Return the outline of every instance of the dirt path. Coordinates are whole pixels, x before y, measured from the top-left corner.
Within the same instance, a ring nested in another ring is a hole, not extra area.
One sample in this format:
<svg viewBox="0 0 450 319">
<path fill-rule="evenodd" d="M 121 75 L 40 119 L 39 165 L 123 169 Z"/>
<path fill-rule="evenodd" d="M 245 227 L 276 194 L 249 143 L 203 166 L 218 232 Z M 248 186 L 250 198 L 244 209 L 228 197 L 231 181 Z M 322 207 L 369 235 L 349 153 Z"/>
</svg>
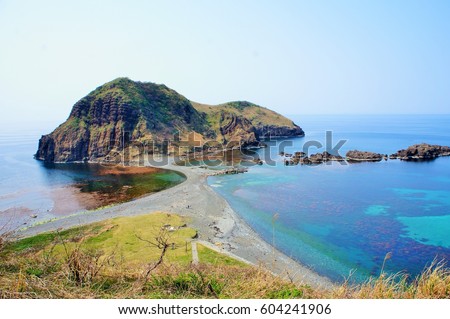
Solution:
<svg viewBox="0 0 450 319">
<path fill-rule="evenodd" d="M 197 265 L 199 263 L 199 259 L 197 247 L 197 242 L 193 241 L 192 243 L 191 241 L 192 260 L 192 264 L 194 265 Z"/>
</svg>

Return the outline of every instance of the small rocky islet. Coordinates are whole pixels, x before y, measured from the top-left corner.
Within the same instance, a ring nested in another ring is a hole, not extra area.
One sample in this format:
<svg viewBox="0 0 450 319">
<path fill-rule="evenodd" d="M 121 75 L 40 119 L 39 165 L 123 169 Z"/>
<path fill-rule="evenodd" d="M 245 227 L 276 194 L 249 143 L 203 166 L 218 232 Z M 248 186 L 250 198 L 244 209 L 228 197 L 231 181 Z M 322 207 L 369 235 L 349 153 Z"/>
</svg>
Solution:
<svg viewBox="0 0 450 319">
<path fill-rule="evenodd" d="M 422 143 L 423 144 L 418 144 L 411 146 L 406 149 L 399 150 L 398 152 L 389 156 L 390 159 L 398 159 L 407 161 L 422 160 L 429 160 L 444 156 L 450 156 L 450 147 L 447 146 L 433 145 Z"/>
<path fill-rule="evenodd" d="M 352 163 L 365 162 L 377 162 L 390 159 L 393 160 L 399 159 L 403 161 L 417 161 L 432 160 L 439 157 L 450 156 L 450 146 L 432 145 L 423 143 L 410 146 L 406 149 L 400 150 L 393 154 L 389 155 L 366 151 L 355 150 L 351 150 L 346 153 L 345 158 L 338 155 L 333 155 L 327 152 L 312 154 L 308 156 L 305 152 L 296 152 L 292 154 L 281 152 L 280 155 L 284 157 L 284 163 L 286 166 L 302 164 L 308 165 L 319 164 L 331 161 L 335 161 Z"/>
<path fill-rule="evenodd" d="M 333 161 L 345 161 L 344 157 L 333 155 L 325 151 L 326 152 L 313 154 L 309 156 L 304 152 L 296 152 L 292 154 L 288 153 L 281 152 L 280 155 L 284 157 L 284 162 L 286 166 L 293 165 L 304 164 L 308 165 L 319 164 L 326 162 Z"/>
</svg>

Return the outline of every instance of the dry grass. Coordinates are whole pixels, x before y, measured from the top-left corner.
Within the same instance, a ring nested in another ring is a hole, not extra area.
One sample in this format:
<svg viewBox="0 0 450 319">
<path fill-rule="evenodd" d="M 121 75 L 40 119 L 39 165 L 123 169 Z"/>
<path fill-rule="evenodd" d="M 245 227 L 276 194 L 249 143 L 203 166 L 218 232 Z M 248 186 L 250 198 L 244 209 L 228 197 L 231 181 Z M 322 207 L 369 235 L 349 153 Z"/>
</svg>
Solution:
<svg viewBox="0 0 450 319">
<path fill-rule="evenodd" d="M 297 286 L 271 274 L 260 268 L 252 267 L 199 245 L 200 265 L 192 265 L 183 254 L 191 254 L 190 249 L 183 247 L 168 248 L 169 257 L 155 251 L 159 248 L 149 244 L 161 237 L 151 238 L 158 232 L 152 233 L 150 226 L 145 234 L 149 240 L 136 238 L 136 223 L 143 224 L 151 220 L 133 217 L 125 219 L 114 219 L 114 227 L 108 224 L 100 223 L 53 234 L 43 234 L 8 244 L 0 254 L 0 298 L 7 298 L 300 298 L 312 298 L 317 296 L 308 286 Z M 125 254 L 110 239 L 121 237 L 122 242 L 135 249 L 138 244 L 142 262 L 136 262 L 135 254 Z M 168 220 L 160 214 L 154 214 L 148 218 L 158 223 Z M 182 228 L 177 238 L 192 235 L 188 228 Z M 174 258 L 177 249 L 181 252 Z M 176 220 L 172 215 L 172 226 Z"/>
<path fill-rule="evenodd" d="M 299 287 L 284 281 L 259 268 L 232 266 L 216 266 L 208 264 L 192 265 L 177 265 L 164 263 L 153 272 L 144 280 L 145 268 L 139 269 L 131 269 L 116 262 L 112 267 L 108 263 L 100 265 L 98 255 L 91 255 L 85 252 L 76 250 L 69 253 L 69 258 L 63 261 L 55 259 L 44 259 L 43 255 L 34 254 L 3 260 L 0 269 L 1 276 L 0 283 L 0 297 L 5 298 L 275 298 L 298 297 L 309 298 L 316 297 L 310 287 Z"/>
<path fill-rule="evenodd" d="M 425 268 L 423 272 L 415 279 L 411 279 L 408 274 L 400 273 L 389 275 L 383 272 L 376 278 L 371 278 L 365 282 L 359 285 L 349 285 L 345 283 L 339 286 L 331 292 L 330 298 L 348 298 L 371 299 L 450 299 L 450 270 L 444 262 L 438 262 L 434 261 L 430 266 Z"/>
<path fill-rule="evenodd" d="M 388 275 L 383 273 L 380 277 L 371 279 L 360 285 L 343 284 L 329 291 L 320 290 L 287 282 L 261 268 L 256 267 L 205 263 L 201 263 L 197 266 L 164 262 L 145 279 L 146 267 L 136 268 L 117 258 L 75 248 L 62 259 L 51 255 L 49 251 L 43 253 L 32 251 L 25 253 L 3 255 L 0 264 L 0 297 L 5 298 L 258 298 L 358 298 L 364 299 L 387 298 L 391 299 L 408 298 L 450 298 L 450 270 L 442 263 L 434 263 L 413 281 L 404 274 Z"/>
<path fill-rule="evenodd" d="M 450 270 L 444 262 L 434 262 L 416 278 L 412 278 L 402 273 L 390 275 L 382 271 L 379 277 L 370 279 L 359 285 L 346 283 L 335 286 L 332 290 L 326 291 L 288 282 L 268 272 L 260 267 L 253 267 L 234 260 L 199 245 L 200 265 L 191 265 L 188 247 L 180 244 L 167 250 L 168 255 L 158 253 L 158 247 L 148 247 L 153 240 L 150 227 L 140 229 L 150 240 L 140 240 L 136 238 L 136 224 L 147 224 L 152 220 L 139 218 L 119 219 L 113 220 L 113 227 L 107 223 L 95 224 L 51 234 L 43 234 L 20 241 L 10 242 L 7 236 L 3 236 L 0 241 L 0 298 L 261 298 L 396 298 L 450 298 Z M 173 226 L 182 221 L 178 217 L 155 214 L 151 218 L 158 223 L 167 222 L 166 217 L 170 217 Z M 137 250 L 132 254 L 125 254 L 113 240 L 120 237 L 124 243 Z M 183 227 L 177 237 L 181 244 L 184 236 L 191 236 L 191 231 Z M 137 261 L 136 254 L 143 255 Z"/>
</svg>

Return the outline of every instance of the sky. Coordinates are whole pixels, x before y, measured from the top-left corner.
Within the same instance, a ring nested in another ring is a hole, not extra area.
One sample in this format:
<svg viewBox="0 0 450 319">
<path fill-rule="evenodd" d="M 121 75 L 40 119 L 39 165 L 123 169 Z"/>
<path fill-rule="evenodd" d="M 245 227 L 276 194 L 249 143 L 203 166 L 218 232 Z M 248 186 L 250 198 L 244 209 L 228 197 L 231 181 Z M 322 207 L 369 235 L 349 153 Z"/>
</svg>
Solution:
<svg viewBox="0 0 450 319">
<path fill-rule="evenodd" d="M 14 123 L 18 121 L 64 121 L 75 102 L 103 83 L 124 76 L 133 80 L 163 83 L 190 99 L 202 103 L 215 104 L 236 100 L 247 100 L 270 108 L 284 114 L 394 114 L 450 113 L 450 1 L 379 0 L 375 1 L 311 1 L 84 1 L 20 1 L 0 0 L 0 123 Z"/>
</svg>

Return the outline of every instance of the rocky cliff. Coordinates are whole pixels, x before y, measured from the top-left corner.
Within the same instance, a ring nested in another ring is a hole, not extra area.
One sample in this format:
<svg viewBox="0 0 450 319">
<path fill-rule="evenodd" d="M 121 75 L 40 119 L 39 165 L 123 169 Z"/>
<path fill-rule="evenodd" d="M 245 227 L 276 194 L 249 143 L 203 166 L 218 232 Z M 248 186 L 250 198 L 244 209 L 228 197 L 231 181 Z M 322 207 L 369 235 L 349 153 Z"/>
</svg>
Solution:
<svg viewBox="0 0 450 319">
<path fill-rule="evenodd" d="M 254 128 L 254 132 L 259 138 L 268 137 L 279 137 L 304 136 L 304 131 L 289 119 L 271 110 L 246 101 L 238 101 L 217 105 L 209 105 L 192 102 L 193 106 L 199 111 L 205 114 L 210 124 L 215 128 L 223 123 L 222 120 L 224 114 L 228 114 L 228 117 L 234 116 L 244 118 L 249 121 Z"/>
<path fill-rule="evenodd" d="M 126 78 L 118 78 L 99 87 L 77 102 L 73 107 L 68 119 L 51 133 L 41 137 L 35 157 L 40 160 L 51 162 L 94 161 L 108 160 L 116 156 L 132 143 L 160 145 L 164 140 L 171 140 L 175 143 L 184 136 L 195 136 L 202 141 L 213 140 L 232 147 L 257 145 L 261 137 L 268 136 L 304 136 L 302 129 L 286 118 L 272 111 L 248 102 L 233 102 L 215 106 L 204 105 L 192 102 L 168 87 L 152 83 L 136 82 Z M 192 145 L 198 146 L 197 140 Z"/>
</svg>

